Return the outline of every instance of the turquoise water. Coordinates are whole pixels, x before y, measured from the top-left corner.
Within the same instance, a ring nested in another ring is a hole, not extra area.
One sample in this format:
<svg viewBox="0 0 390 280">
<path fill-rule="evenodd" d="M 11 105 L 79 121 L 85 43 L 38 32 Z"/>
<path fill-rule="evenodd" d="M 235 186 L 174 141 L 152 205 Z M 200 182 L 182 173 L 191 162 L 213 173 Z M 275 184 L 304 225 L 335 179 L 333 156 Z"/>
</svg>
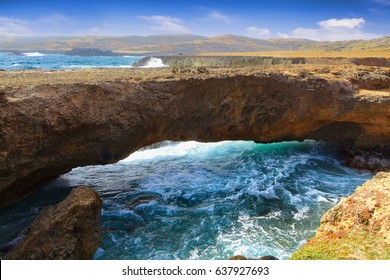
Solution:
<svg viewBox="0 0 390 280">
<path fill-rule="evenodd" d="M 0 211 L 0 245 L 15 238 L 24 225 L 28 224 L 44 205 L 59 201 L 67 195 L 73 186 L 84 185 L 91 186 L 98 191 L 104 202 L 102 216 L 104 232 L 101 246 L 95 255 L 95 259 L 223 259 L 239 254 L 254 258 L 266 255 L 272 255 L 286 260 L 304 241 L 313 236 L 319 224 L 320 217 L 342 197 L 350 194 L 360 184 L 372 177 L 372 173 L 364 173 L 342 166 L 334 150 L 325 144 L 311 141 L 270 144 L 258 144 L 248 141 L 230 141 L 214 143 L 191 142 L 165 142 L 152 149 L 144 149 L 136 152 L 126 159 L 112 165 L 77 168 L 46 185 L 34 196 L 17 205 Z"/>
<path fill-rule="evenodd" d="M 0 53 L 0 69 L 11 70 L 25 70 L 36 69 L 61 70 L 87 68 L 130 68 L 134 62 L 139 61 L 142 57 L 134 56 L 116 56 L 112 57 L 108 56 L 92 56 L 88 57 L 78 56 L 71 56 L 56 54 L 44 54 L 37 52 L 28 52 L 23 55 L 13 55 L 10 53 Z"/>
</svg>

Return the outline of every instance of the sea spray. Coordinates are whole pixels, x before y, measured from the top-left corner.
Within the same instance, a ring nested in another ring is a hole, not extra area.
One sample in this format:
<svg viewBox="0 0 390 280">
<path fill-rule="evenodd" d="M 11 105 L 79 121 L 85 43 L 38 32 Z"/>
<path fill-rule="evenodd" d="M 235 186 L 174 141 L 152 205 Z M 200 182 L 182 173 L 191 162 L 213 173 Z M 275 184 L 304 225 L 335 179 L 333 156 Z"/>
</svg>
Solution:
<svg viewBox="0 0 390 280">
<path fill-rule="evenodd" d="M 139 67 L 144 68 L 154 68 L 163 67 L 167 67 L 160 58 L 151 57 L 145 64 L 145 65 Z"/>
<path fill-rule="evenodd" d="M 264 255 L 273 255 L 282 259 L 288 258 L 304 241 L 313 236 L 323 213 L 334 205 L 342 197 L 348 195 L 373 174 L 358 172 L 342 166 L 331 147 L 312 141 L 269 144 L 258 144 L 248 141 L 228 141 L 213 143 L 190 142 L 163 142 L 134 153 L 127 158 L 113 165 L 81 167 L 77 168 L 53 181 L 26 202 L 24 209 L 17 209 L 0 215 L 2 242 L 8 242 L 4 236 L 11 236 L 10 227 L 16 235 L 17 228 L 23 224 L 23 220 L 31 220 L 42 207 L 42 201 L 64 194 L 73 186 L 84 185 L 93 186 L 99 193 L 104 203 L 102 215 L 104 235 L 101 247 L 95 255 L 96 259 L 223 259 L 239 254 L 254 258 Z"/>
</svg>

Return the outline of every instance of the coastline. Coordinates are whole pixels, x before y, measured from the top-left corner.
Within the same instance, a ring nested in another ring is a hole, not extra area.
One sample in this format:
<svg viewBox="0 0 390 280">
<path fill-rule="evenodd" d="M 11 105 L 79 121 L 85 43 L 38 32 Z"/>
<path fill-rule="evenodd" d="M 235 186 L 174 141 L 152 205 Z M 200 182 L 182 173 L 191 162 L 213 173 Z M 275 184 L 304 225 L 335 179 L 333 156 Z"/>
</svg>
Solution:
<svg viewBox="0 0 390 280">
<path fill-rule="evenodd" d="M 327 129 L 322 123 L 319 127 L 311 126 L 307 133 L 301 124 L 293 129 L 295 135 L 287 131 L 268 138 L 252 139 L 260 131 L 225 134 L 219 129 L 205 134 L 199 133 L 195 138 L 216 141 L 220 139 L 240 137 L 263 142 L 271 142 L 287 140 L 300 140 L 310 137 L 320 140 L 326 140 L 356 148 L 358 152 L 357 156 L 375 150 L 376 155 L 378 142 L 385 152 L 389 148 L 383 145 L 388 139 L 386 122 L 384 121 L 388 116 L 382 114 L 387 111 L 390 98 L 388 79 L 378 79 L 384 83 L 379 83 L 374 79 L 376 74 L 390 77 L 390 71 L 385 68 L 349 65 L 332 66 L 326 65 L 267 65 L 267 67 L 229 68 L 208 68 L 206 72 L 200 72 L 195 68 L 185 68 L 173 73 L 171 68 L 163 69 L 100 69 L 53 71 L 38 70 L 30 71 L 0 71 L 0 104 L 11 117 L 7 119 L 6 115 L 2 115 L 2 124 L 7 124 L 13 117 L 13 106 L 35 106 L 39 109 L 43 103 L 49 110 L 45 121 L 54 122 L 53 127 L 47 126 L 49 130 L 57 126 L 56 112 L 49 109 L 60 104 L 76 108 L 83 120 L 89 120 L 87 99 L 94 94 L 97 99 L 93 106 L 100 105 L 108 99 L 113 105 L 119 100 L 127 100 L 128 94 L 135 96 L 142 94 L 158 93 L 161 108 L 154 112 L 149 112 L 161 118 L 165 106 L 175 104 L 172 100 L 184 92 L 188 85 L 205 89 L 210 86 L 207 81 L 219 82 L 218 86 L 225 89 L 224 81 L 233 81 L 228 86 L 239 84 L 238 88 L 250 85 L 251 79 L 267 88 L 259 91 L 265 94 L 271 81 L 288 85 L 280 88 L 273 83 L 275 93 L 293 87 L 297 92 L 291 100 L 307 101 L 302 97 L 316 89 L 323 95 L 320 103 L 330 102 L 324 106 L 313 101 L 318 95 L 311 97 L 306 105 L 320 111 L 316 113 L 319 122 L 329 117 L 325 124 L 336 121 L 340 123 L 348 122 L 348 126 L 333 126 Z M 173 135 L 179 140 L 190 139 L 191 136 L 180 135 L 183 131 L 163 131 L 164 123 L 160 121 L 157 127 L 151 127 L 151 131 L 161 136 L 147 134 L 131 143 L 133 149 L 124 151 L 119 143 L 128 137 L 128 131 L 116 145 L 119 149 L 112 147 L 105 151 L 105 155 L 92 159 L 99 163 L 108 163 L 115 162 L 130 152 Z M 60 151 L 56 151 L 62 156 L 66 155 L 70 157 L 76 152 L 82 151 L 84 139 L 80 139 L 80 143 L 64 143 Z M 51 179 L 72 167 L 91 164 L 83 159 L 79 159 L 55 168 L 49 173 Z M 2 156 L 5 162 L 10 162 L 9 154 L 13 144 L 3 138 L 12 135 L 12 130 L 2 130 L 1 138 L 3 145 Z M 69 125 L 74 126 L 73 119 L 63 110 L 63 120 L 69 121 L 61 133 L 69 133 Z M 328 133 L 336 128 L 349 130 L 358 134 L 332 135 Z M 367 120 L 367 115 L 376 112 L 374 116 L 370 115 L 371 124 L 360 127 L 350 126 L 349 123 L 362 123 Z M 384 162 L 384 166 L 374 164 L 373 169 L 388 169 L 386 154 L 379 162 Z M 228 95 L 211 103 L 206 101 L 213 106 L 221 105 L 223 100 L 234 97 Z M 229 104 L 229 113 L 234 113 L 239 103 Z M 2 169 L 2 174 L 12 174 L 13 170 L 8 166 Z M 364 138 L 352 143 L 350 138 L 364 134 Z M 149 108 L 145 105 L 150 99 L 141 100 L 141 108 Z M 231 120 L 236 121 L 242 119 L 242 111 Z M 359 73 L 374 73 L 374 76 L 363 76 L 359 79 Z M 44 144 L 47 136 L 44 132 L 40 141 Z M 31 118 L 43 121 L 35 114 L 31 114 Z M 184 107 L 183 113 L 192 112 L 188 107 Z M 291 107 L 297 113 L 302 107 Z M 385 134 L 380 136 L 376 127 L 380 125 L 380 132 Z M 272 134 L 272 129 L 266 126 L 267 133 Z M 20 143 L 27 143 L 25 139 L 21 135 Z M 295 117 L 299 119 L 299 115 L 292 114 L 287 118 Z M 173 90 L 178 90 L 173 96 L 169 93 Z M 89 157 L 91 151 L 97 148 L 92 146 L 88 153 Z M 39 175 L 40 169 L 38 173 L 32 172 L 33 176 Z M 16 182 L 20 177 L 14 174 Z M 47 152 L 54 153 L 49 147 Z M 264 95 L 272 100 L 272 96 Z M 274 119 L 274 125 L 279 123 Z M 289 125 L 295 125 L 290 120 Z M 171 101 L 166 104 L 165 99 Z M 174 113 L 181 114 L 181 110 Z M 199 100 L 201 95 L 195 97 Z M 335 115 L 338 119 L 332 119 Z M 32 150 L 26 150 L 27 154 Z"/>
</svg>

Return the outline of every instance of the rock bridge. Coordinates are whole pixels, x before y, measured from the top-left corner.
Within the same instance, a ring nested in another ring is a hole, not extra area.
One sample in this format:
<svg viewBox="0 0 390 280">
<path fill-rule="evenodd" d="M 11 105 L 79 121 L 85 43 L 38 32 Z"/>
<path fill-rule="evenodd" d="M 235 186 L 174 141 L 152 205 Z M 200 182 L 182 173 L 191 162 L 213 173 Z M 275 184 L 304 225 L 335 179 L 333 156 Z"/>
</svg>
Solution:
<svg viewBox="0 0 390 280">
<path fill-rule="evenodd" d="M 386 159 L 390 134 L 390 71 L 379 68 L 368 67 L 304 66 L 298 65 L 293 67 L 271 66 L 264 68 L 219 68 L 200 73 L 193 69 L 180 69 L 173 72 L 169 69 L 96 69 L 72 71 L 10 71 L 0 72 L 0 207 L 4 207 L 21 199 L 33 191 L 41 184 L 79 166 L 114 163 L 140 148 L 164 140 L 194 140 L 207 142 L 225 140 L 252 140 L 263 143 L 309 139 L 330 141 L 347 148 L 372 154 L 380 152 Z M 375 161 L 381 164 L 388 161 Z"/>
</svg>

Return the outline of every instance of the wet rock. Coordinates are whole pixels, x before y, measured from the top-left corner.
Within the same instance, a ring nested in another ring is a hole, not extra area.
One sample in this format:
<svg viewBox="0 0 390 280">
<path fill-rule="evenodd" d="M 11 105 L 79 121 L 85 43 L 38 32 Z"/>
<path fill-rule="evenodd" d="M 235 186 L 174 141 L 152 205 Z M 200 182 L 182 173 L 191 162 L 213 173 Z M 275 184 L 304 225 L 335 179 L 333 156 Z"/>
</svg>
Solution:
<svg viewBox="0 0 390 280">
<path fill-rule="evenodd" d="M 258 259 L 252 258 L 248 258 L 242 255 L 237 255 L 232 257 L 231 257 L 227 260 L 279 260 L 279 259 L 271 255 L 263 256 Z"/>
<path fill-rule="evenodd" d="M 16 248 L 6 255 L 4 259 L 33 259 L 37 260 L 72 259 L 91 259 L 100 244 L 102 239 L 101 218 L 101 214 L 102 202 L 96 192 L 90 188 L 82 186 L 73 190 L 65 200 L 53 206 L 46 207 L 38 216 L 27 230 L 23 239 L 16 247 Z"/>
<path fill-rule="evenodd" d="M 260 260 L 279 260 L 279 259 L 271 255 L 266 255 L 268 256 L 264 256 L 259 259 Z"/>
</svg>

